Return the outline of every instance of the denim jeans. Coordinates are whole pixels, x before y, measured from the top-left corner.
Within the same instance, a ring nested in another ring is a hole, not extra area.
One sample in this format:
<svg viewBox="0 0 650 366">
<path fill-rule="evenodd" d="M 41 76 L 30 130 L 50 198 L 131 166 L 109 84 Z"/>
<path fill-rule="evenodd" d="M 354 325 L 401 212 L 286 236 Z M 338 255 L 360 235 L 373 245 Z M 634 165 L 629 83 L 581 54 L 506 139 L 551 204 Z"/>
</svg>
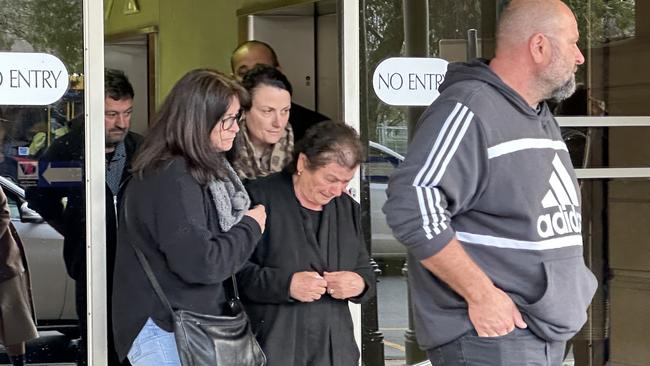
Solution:
<svg viewBox="0 0 650 366">
<path fill-rule="evenodd" d="M 127 356 L 133 366 L 181 366 L 175 339 L 173 333 L 164 330 L 160 328 L 149 318 L 134 341 L 132 346 Z"/>
<path fill-rule="evenodd" d="M 566 342 L 548 342 L 538 337 L 529 330 L 516 328 L 513 332 L 501 337 L 479 337 L 475 331 L 471 331 L 451 342 L 436 348 L 427 350 L 427 355 L 433 366 L 541 366 L 561 366 L 563 359 Z"/>
</svg>

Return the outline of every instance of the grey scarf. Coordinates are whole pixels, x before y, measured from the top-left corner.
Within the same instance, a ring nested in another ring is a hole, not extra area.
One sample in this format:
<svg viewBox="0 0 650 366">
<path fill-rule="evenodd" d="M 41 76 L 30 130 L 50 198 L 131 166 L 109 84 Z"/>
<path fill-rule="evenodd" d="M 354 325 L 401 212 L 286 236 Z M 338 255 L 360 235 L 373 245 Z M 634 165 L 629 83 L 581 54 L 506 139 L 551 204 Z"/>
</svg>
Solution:
<svg viewBox="0 0 650 366">
<path fill-rule="evenodd" d="M 228 161 L 224 158 L 222 162 L 227 171 L 228 179 L 216 179 L 209 183 L 209 187 L 219 218 L 219 225 L 222 231 L 226 232 L 241 220 L 245 213 L 249 209 L 250 203 L 250 199 L 242 183 Z"/>
</svg>

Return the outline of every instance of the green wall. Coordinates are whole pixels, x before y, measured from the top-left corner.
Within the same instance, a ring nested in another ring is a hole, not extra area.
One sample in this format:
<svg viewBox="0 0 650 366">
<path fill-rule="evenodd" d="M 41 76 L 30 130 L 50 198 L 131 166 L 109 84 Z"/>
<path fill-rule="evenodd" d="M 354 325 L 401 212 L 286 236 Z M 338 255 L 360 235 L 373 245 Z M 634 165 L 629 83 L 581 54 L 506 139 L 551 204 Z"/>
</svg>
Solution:
<svg viewBox="0 0 650 366">
<path fill-rule="evenodd" d="M 158 106 L 176 81 L 189 70 L 200 67 L 208 67 L 230 73 L 229 59 L 231 51 L 235 48 L 238 42 L 238 27 L 237 10 L 243 7 L 296 4 L 302 0 L 136 0 L 140 11 L 135 14 L 124 14 L 123 10 L 128 0 L 104 0 L 105 12 L 110 5 L 110 11 L 105 19 L 105 34 L 108 38 L 131 34 L 145 28 L 155 26 L 158 30 L 157 79 L 156 102 Z M 301 2 L 313 2 L 313 0 L 307 0 Z"/>
<path fill-rule="evenodd" d="M 201 67 L 209 67 L 230 73 L 229 60 L 230 52 L 237 46 L 237 22 L 236 11 L 241 5 L 241 0 L 188 0 L 184 1 L 172 0 L 137 0 L 141 11 L 136 14 L 123 15 L 124 3 L 128 0 L 112 0 L 113 5 L 108 17 L 105 21 L 105 33 L 108 38 L 128 34 L 150 26 L 156 26 L 159 32 L 158 41 L 157 70 L 158 75 L 156 99 L 158 106 L 176 81 L 189 70 Z M 111 0 L 105 0 L 106 5 Z"/>
<path fill-rule="evenodd" d="M 236 10 L 239 6 L 240 1 L 234 0 L 196 0 L 190 1 L 160 0 L 160 91 L 164 96 L 177 80 L 190 69 L 201 67 L 210 67 L 225 72 L 230 72 L 229 61 L 230 52 L 237 46 L 237 25 Z"/>
</svg>

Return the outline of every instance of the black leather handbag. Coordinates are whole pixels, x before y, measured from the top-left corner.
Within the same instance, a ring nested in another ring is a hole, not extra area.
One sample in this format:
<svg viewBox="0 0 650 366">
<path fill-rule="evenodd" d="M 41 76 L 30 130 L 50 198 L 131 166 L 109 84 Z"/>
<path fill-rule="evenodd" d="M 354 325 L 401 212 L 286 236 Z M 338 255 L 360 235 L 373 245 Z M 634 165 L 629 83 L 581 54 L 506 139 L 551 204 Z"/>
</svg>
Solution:
<svg viewBox="0 0 650 366">
<path fill-rule="evenodd" d="M 168 300 L 153 273 L 144 255 L 140 249 L 132 245 L 141 264 L 150 282 L 161 301 L 168 309 L 173 316 L 174 322 L 174 334 L 182 366 L 207 366 L 211 365 L 222 366 L 266 366 L 266 358 L 252 332 L 249 320 L 240 302 L 235 275 L 231 276 L 234 296 L 228 302 L 231 312 L 235 316 L 201 314 L 185 310 L 173 310 Z"/>
</svg>

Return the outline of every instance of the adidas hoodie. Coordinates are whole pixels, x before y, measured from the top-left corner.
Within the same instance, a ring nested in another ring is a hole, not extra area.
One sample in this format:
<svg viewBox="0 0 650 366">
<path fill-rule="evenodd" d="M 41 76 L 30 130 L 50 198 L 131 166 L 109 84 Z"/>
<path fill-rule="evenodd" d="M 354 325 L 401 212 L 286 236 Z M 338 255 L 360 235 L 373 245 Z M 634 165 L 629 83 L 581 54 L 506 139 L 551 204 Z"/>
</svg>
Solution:
<svg viewBox="0 0 650 366">
<path fill-rule="evenodd" d="M 578 332 L 587 319 L 586 312 L 597 286 L 596 279 L 586 266 L 583 258 L 580 193 L 567 148 L 561 137 L 560 129 L 545 102 L 536 110 L 530 107 L 520 95 L 508 86 L 489 68 L 486 59 L 471 62 L 450 64 L 438 98 L 421 117 L 405 160 L 390 178 L 384 212 L 395 237 L 408 248 L 409 278 L 417 339 L 421 347 L 428 349 L 450 342 L 472 329 L 464 299 L 420 264 L 420 260 L 436 255 L 455 235 L 469 255 L 491 279 L 496 286 L 506 292 L 517 305 L 529 327 L 536 335 L 549 341 L 566 341 Z"/>
</svg>

